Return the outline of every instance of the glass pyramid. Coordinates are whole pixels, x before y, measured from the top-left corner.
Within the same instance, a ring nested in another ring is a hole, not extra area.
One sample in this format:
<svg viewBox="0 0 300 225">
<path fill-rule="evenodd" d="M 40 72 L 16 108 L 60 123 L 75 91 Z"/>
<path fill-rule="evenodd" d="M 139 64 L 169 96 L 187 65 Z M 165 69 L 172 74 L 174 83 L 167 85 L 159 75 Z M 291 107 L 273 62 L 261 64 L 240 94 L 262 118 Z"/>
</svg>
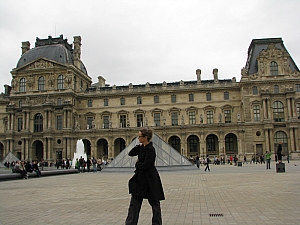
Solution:
<svg viewBox="0 0 300 225">
<path fill-rule="evenodd" d="M 158 136 L 154 134 L 152 139 L 151 140 L 155 149 L 156 149 L 156 157 L 155 166 L 158 167 L 167 167 L 171 169 L 171 168 L 178 167 L 182 168 L 183 167 L 189 167 L 193 168 L 197 168 L 171 146 L 165 142 Z M 120 152 L 120 154 L 115 157 L 112 161 L 106 168 L 134 168 L 135 164 L 137 160 L 137 156 L 134 157 L 128 156 L 129 151 L 135 146 L 139 144 L 138 138 L 135 138 L 125 149 Z"/>
</svg>

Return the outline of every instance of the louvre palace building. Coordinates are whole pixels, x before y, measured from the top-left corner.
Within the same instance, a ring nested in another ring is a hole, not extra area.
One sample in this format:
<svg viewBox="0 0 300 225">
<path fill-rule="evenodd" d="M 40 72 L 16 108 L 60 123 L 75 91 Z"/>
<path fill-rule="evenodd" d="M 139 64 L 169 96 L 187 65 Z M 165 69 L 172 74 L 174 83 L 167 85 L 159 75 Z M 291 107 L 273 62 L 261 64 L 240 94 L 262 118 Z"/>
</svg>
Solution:
<svg viewBox="0 0 300 225">
<path fill-rule="evenodd" d="M 0 159 L 10 151 L 20 159 L 43 159 L 47 161 L 73 157 L 78 139 L 82 139 L 88 157 L 105 158 L 114 158 L 137 137 L 138 130 L 145 126 L 152 128 L 157 135 L 184 156 L 206 155 L 219 156 L 237 155 L 241 160 L 245 155 L 249 158 L 256 154 L 261 155 L 268 150 L 272 151 L 274 157 L 278 143 L 283 142 L 283 153 L 291 158 L 300 157 L 300 76 L 299 69 L 280 38 L 253 39 L 249 46 L 246 64 L 241 66 L 241 73 L 232 78 L 222 80 L 218 78 L 218 69 L 212 69 L 212 80 L 201 80 L 201 69 L 195 69 L 195 79 L 176 81 L 170 83 L 164 82 L 160 83 L 126 84 L 122 86 L 108 85 L 104 77 L 100 76 L 93 82 L 81 60 L 81 36 L 75 36 L 70 44 L 62 35 L 54 38 L 50 36 L 46 39 L 36 38 L 35 46 L 31 48 L 29 42 L 22 42 L 20 59 L 16 58 L 16 68 L 11 69 L 11 85 L 4 85 L 5 89 L 0 98 Z M 241 77 L 240 82 L 235 77 Z"/>
</svg>

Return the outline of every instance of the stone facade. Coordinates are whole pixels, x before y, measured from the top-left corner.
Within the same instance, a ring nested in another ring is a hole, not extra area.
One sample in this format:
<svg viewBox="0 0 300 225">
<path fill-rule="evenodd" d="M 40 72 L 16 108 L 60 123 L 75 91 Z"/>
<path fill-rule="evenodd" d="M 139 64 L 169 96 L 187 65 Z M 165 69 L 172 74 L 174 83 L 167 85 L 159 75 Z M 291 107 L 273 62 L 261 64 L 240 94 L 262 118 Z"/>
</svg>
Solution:
<svg viewBox="0 0 300 225">
<path fill-rule="evenodd" d="M 241 158 L 245 155 L 249 158 L 256 154 L 261 155 L 267 150 L 274 152 L 279 141 L 283 142 L 284 153 L 296 157 L 300 148 L 300 75 L 299 70 L 283 44 L 282 38 L 255 39 L 250 44 L 246 66 L 241 70 L 241 79 L 238 83 L 235 78 L 222 80 L 218 79 L 218 69 L 212 69 L 212 80 L 201 80 L 201 70 L 197 68 L 194 81 L 181 80 L 177 82 L 134 85 L 112 86 L 105 84 L 105 79 L 99 75 L 97 82 L 93 84 L 81 60 L 81 36 L 74 37 L 74 49 L 61 35 L 59 38 L 37 39 L 36 46 L 30 50 L 30 42 L 22 42 L 22 55 L 16 67 L 11 71 L 12 77 L 11 85 L 5 85 L 5 92 L 0 97 L 0 115 L 2 119 L 0 126 L 0 157 L 10 151 L 22 159 L 43 159 L 54 162 L 57 158 L 73 158 L 78 138 L 83 140 L 88 157 L 105 158 L 114 158 L 135 138 L 141 126 L 152 127 L 155 133 L 186 157 L 198 154 L 202 156 L 207 154 L 221 156 L 236 155 Z"/>
</svg>

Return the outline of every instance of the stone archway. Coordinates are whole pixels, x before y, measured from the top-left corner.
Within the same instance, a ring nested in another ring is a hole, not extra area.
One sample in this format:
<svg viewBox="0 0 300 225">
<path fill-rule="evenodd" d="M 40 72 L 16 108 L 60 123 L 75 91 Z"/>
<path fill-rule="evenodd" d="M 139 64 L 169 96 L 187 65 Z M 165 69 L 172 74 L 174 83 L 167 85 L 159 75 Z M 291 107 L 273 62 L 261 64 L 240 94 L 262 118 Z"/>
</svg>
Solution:
<svg viewBox="0 0 300 225">
<path fill-rule="evenodd" d="M 237 137 L 236 135 L 232 133 L 228 133 L 225 137 L 225 154 L 228 155 L 237 155 L 238 153 L 238 148 Z"/>
<path fill-rule="evenodd" d="M 84 149 L 87 156 L 87 158 L 91 158 L 91 142 L 87 139 L 82 139 L 82 140 L 84 144 Z"/>
<path fill-rule="evenodd" d="M 219 146 L 218 137 L 214 134 L 209 134 L 206 138 L 206 146 L 207 154 L 210 155 L 219 155 Z"/>
<path fill-rule="evenodd" d="M 32 145 L 32 149 L 31 160 L 37 160 L 39 161 L 44 158 L 44 145 L 42 141 L 38 140 L 37 140 L 35 141 L 34 141 Z"/>
<path fill-rule="evenodd" d="M 114 157 L 116 157 L 121 151 L 125 149 L 126 145 L 126 143 L 124 139 L 122 138 L 117 138 L 114 142 Z"/>
<path fill-rule="evenodd" d="M 282 155 L 287 156 L 288 154 L 288 139 L 287 134 L 283 131 L 277 131 L 274 135 L 274 148 L 275 154 L 277 153 L 277 149 L 279 142 L 282 142 Z"/>
<path fill-rule="evenodd" d="M 107 140 L 102 138 L 103 139 L 99 139 L 97 142 L 97 158 L 101 158 L 102 160 L 102 158 L 107 159 L 108 155 L 108 144 Z"/>
<path fill-rule="evenodd" d="M 180 153 L 181 146 L 181 142 L 179 137 L 177 136 L 171 136 L 168 141 L 169 146 L 170 145 L 176 150 Z"/>
<path fill-rule="evenodd" d="M 1 161 L 4 157 L 4 147 L 2 143 L 0 143 L 0 159 Z"/>
<path fill-rule="evenodd" d="M 187 154 L 188 156 L 192 155 L 193 156 L 197 154 L 200 154 L 199 149 L 200 151 L 200 145 L 198 136 L 194 135 L 190 135 L 187 139 Z"/>
</svg>

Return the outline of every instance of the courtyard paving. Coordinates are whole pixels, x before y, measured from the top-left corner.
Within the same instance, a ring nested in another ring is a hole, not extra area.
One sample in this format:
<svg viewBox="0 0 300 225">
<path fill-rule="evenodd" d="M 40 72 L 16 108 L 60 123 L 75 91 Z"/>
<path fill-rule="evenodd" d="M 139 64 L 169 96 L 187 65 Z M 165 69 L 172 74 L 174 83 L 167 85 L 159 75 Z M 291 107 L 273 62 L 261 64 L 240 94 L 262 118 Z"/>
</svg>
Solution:
<svg viewBox="0 0 300 225">
<path fill-rule="evenodd" d="M 246 164 L 241 167 L 226 165 L 211 166 L 211 172 L 204 172 L 204 168 L 186 171 L 160 172 L 161 177 L 165 192 L 166 200 L 161 202 L 163 221 L 164 225 L 227 224 L 300 224 L 300 161 L 291 161 L 286 167 L 286 173 L 276 173 L 274 161 L 271 165 L 271 170 L 266 170 L 264 164 Z M 133 171 L 121 173 L 103 172 L 63 175 L 38 178 L 31 178 L 27 180 L 12 180 L 0 182 L 0 224 L 29 224 L 33 225 L 50 224 L 62 224 L 66 225 L 89 224 L 113 225 L 124 224 L 130 199 L 127 186 L 129 178 L 133 175 Z M 140 214 L 139 225 L 150 225 L 152 214 L 150 205 L 144 200 Z"/>
</svg>

